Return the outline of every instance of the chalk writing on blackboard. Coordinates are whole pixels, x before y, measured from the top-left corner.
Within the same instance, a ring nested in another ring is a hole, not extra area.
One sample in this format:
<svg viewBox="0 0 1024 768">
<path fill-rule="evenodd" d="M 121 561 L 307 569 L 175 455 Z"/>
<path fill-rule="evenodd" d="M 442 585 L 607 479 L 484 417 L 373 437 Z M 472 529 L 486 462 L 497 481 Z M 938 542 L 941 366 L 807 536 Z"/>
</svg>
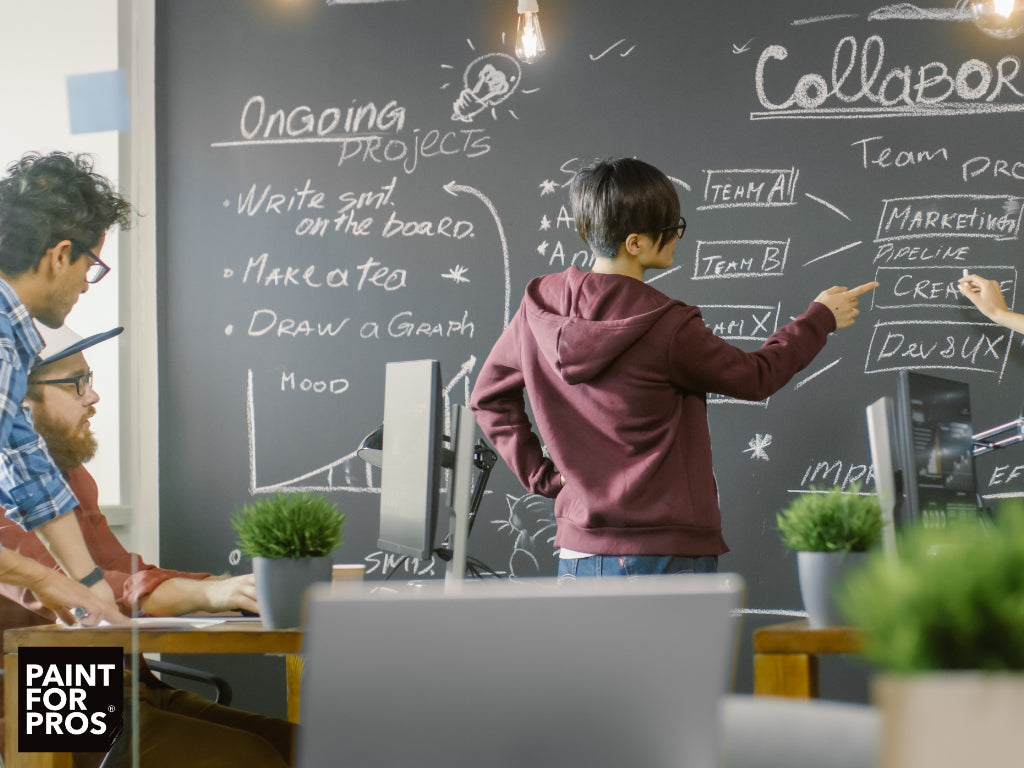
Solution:
<svg viewBox="0 0 1024 768">
<path fill-rule="evenodd" d="M 702 204 L 697 206 L 697 210 L 745 207 L 774 207 L 795 205 L 795 189 L 799 173 L 794 167 L 789 169 L 747 169 L 707 170 Z"/>
<path fill-rule="evenodd" d="M 869 345 L 864 373 L 874 373 L 912 368 L 920 370 L 929 369 L 964 370 L 995 374 L 1000 380 L 1006 367 L 1012 333 L 991 323 L 930 320 L 896 320 L 876 322 Z"/>
<path fill-rule="evenodd" d="M 958 290 L 958 282 L 962 274 L 960 266 L 908 265 L 901 267 L 880 266 L 876 270 L 875 277 L 882 285 L 872 294 L 872 305 L 874 309 L 899 309 L 924 307 L 967 308 L 973 309 L 973 305 Z M 998 280 L 1003 290 L 1009 292 L 1009 304 L 1013 303 L 1017 273 L 1016 268 L 1000 265 L 978 265 L 971 268 L 976 272 Z"/>
<path fill-rule="evenodd" d="M 374 100 L 343 108 L 337 105 L 315 108 L 306 104 L 278 106 L 270 106 L 263 95 L 257 94 L 250 97 L 243 106 L 238 126 L 240 138 L 211 142 L 211 148 L 260 147 L 308 144 L 339 144 L 338 166 L 350 163 L 397 166 L 407 174 L 414 174 L 423 159 L 443 158 L 458 155 L 468 158 L 482 157 L 491 151 L 491 140 L 483 128 L 445 129 L 413 127 L 408 134 L 406 108 L 393 100 L 378 105 Z"/>
<path fill-rule="evenodd" d="M 876 143 L 886 140 L 884 136 L 879 135 L 865 138 L 852 142 L 851 147 L 860 145 L 862 153 L 862 167 L 866 169 L 873 166 L 877 168 L 900 168 L 936 163 L 940 160 L 949 162 L 949 153 L 945 146 L 926 150 L 896 149 L 886 145 L 880 146 Z"/>
<path fill-rule="evenodd" d="M 874 468 L 870 462 L 856 462 L 835 458 L 812 460 L 805 469 L 799 482 L 799 488 L 789 489 L 788 493 L 825 492 L 822 488 L 839 486 L 845 491 L 852 483 L 863 481 L 861 495 L 874 495 L 875 491 L 867 488 L 874 483 Z"/>
<path fill-rule="evenodd" d="M 728 241 L 697 241 L 693 280 L 702 280 L 728 278 L 783 277 L 789 249 L 790 240 L 732 240 Z"/>
<path fill-rule="evenodd" d="M 839 119 L 1009 113 L 1024 111 L 1024 96 L 1017 77 L 1022 67 L 1018 56 L 1008 55 L 991 64 L 976 58 L 970 58 L 952 67 L 941 61 L 893 66 L 886 70 L 886 46 L 881 35 L 871 35 L 860 44 L 855 36 L 847 36 L 838 41 L 830 64 L 800 76 L 795 83 L 790 80 L 776 81 L 774 63 L 786 60 L 790 54 L 785 46 L 774 44 L 765 47 L 759 57 L 754 74 L 755 93 L 764 111 L 750 112 L 751 120 L 778 119 Z M 830 71 L 830 78 L 819 72 Z"/>
<path fill-rule="evenodd" d="M 732 341 L 740 340 L 764 342 L 777 328 L 782 303 L 773 305 L 719 305 L 713 304 L 701 305 L 700 309 L 706 326 L 712 330 L 714 334 L 720 338 Z"/>
<path fill-rule="evenodd" d="M 882 200 L 882 207 L 875 241 L 939 237 L 946 238 L 985 238 L 995 240 L 1015 239 L 1019 236 L 1023 209 L 1019 206 L 1019 198 L 1008 195 L 928 195 L 886 199 Z"/>
</svg>

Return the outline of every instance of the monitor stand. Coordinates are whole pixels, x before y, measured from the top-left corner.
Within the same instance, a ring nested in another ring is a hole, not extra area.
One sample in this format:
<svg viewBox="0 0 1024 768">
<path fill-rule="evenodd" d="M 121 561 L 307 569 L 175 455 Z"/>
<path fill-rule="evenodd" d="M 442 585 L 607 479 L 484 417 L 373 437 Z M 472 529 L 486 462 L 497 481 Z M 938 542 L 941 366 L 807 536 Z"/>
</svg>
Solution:
<svg viewBox="0 0 1024 768">
<path fill-rule="evenodd" d="M 872 460 L 874 466 L 875 482 L 883 522 L 882 537 L 883 550 L 891 559 L 897 556 L 896 526 L 902 494 L 901 479 L 896 470 L 891 431 L 892 417 L 891 411 L 892 405 L 888 397 L 883 397 L 866 407 L 867 422 Z"/>
<path fill-rule="evenodd" d="M 453 445 L 454 461 L 450 484 L 449 525 L 451 556 L 447 563 L 445 577 L 446 590 L 455 587 L 465 579 L 470 512 L 474 499 L 473 477 L 474 459 L 478 436 L 475 418 L 470 409 L 463 405 L 456 405 L 453 410 Z"/>
</svg>

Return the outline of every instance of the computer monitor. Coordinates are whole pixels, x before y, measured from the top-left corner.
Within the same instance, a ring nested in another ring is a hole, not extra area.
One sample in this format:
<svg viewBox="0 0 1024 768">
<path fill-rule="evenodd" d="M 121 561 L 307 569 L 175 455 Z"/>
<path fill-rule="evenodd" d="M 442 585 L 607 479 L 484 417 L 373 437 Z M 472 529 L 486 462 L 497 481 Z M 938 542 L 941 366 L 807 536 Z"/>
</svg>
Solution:
<svg viewBox="0 0 1024 768">
<path fill-rule="evenodd" d="M 387 363 L 385 376 L 384 425 L 382 437 L 379 546 L 384 550 L 425 560 L 432 558 L 438 513 L 443 425 L 443 416 L 440 365 L 436 359 Z"/>
<path fill-rule="evenodd" d="M 452 408 L 452 436 L 445 436 L 443 428 L 444 404 L 439 361 L 434 360 L 388 362 L 385 368 L 384 423 L 364 439 L 357 453 L 364 461 L 381 468 L 379 547 L 385 551 L 429 561 L 435 553 L 447 562 L 446 578 L 460 579 L 465 575 L 467 541 L 472 521 L 496 455 L 478 440 L 478 431 L 472 412 L 463 405 Z M 448 516 L 448 536 L 439 547 L 434 547 L 439 518 Z"/>
<path fill-rule="evenodd" d="M 867 417 L 878 495 L 888 526 L 887 539 L 891 544 L 895 530 L 910 521 L 920 521 L 925 525 L 943 527 L 948 520 L 963 516 L 975 516 L 978 512 L 974 459 L 974 440 L 968 383 L 913 371 L 903 370 L 898 374 L 895 398 L 885 397 L 867 407 Z"/>
</svg>

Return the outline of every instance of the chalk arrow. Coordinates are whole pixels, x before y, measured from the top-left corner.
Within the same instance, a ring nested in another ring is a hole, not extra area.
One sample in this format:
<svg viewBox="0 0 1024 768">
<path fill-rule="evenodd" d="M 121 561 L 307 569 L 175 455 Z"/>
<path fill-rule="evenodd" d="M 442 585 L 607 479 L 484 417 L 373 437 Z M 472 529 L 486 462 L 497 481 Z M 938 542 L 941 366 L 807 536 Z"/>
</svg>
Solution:
<svg viewBox="0 0 1024 768">
<path fill-rule="evenodd" d="M 508 245 L 501 220 L 495 207 L 489 198 L 476 188 L 458 184 L 454 179 L 443 186 L 444 190 L 449 194 L 456 197 L 461 193 L 469 194 L 478 198 L 486 207 L 494 220 L 502 249 L 504 276 L 504 307 L 503 328 L 507 328 L 509 323 L 510 297 L 510 266 Z"/>
</svg>

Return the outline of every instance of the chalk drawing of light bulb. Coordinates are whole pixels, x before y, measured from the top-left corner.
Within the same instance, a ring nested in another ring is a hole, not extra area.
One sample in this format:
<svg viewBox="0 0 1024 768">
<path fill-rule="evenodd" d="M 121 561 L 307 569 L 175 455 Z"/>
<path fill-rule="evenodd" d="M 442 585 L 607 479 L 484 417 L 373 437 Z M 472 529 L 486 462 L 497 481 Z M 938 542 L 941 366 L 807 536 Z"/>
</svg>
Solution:
<svg viewBox="0 0 1024 768">
<path fill-rule="evenodd" d="M 453 104 L 452 120 L 472 122 L 474 116 L 488 108 L 498 105 L 514 93 L 520 82 L 521 70 L 517 61 L 510 55 L 499 53 L 491 53 L 477 58 L 467 66 L 463 79 L 464 86 L 458 98 Z"/>
</svg>

